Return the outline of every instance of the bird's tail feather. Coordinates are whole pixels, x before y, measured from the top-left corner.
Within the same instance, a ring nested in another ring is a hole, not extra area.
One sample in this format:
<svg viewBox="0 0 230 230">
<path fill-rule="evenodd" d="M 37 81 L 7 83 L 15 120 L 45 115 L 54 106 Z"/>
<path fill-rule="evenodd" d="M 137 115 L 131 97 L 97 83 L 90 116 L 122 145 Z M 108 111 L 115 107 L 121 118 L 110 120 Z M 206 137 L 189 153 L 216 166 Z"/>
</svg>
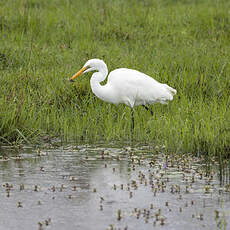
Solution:
<svg viewBox="0 0 230 230">
<path fill-rule="evenodd" d="M 171 87 L 166 84 L 164 84 L 166 88 L 170 93 L 173 97 L 177 92 L 177 90 Z"/>
</svg>

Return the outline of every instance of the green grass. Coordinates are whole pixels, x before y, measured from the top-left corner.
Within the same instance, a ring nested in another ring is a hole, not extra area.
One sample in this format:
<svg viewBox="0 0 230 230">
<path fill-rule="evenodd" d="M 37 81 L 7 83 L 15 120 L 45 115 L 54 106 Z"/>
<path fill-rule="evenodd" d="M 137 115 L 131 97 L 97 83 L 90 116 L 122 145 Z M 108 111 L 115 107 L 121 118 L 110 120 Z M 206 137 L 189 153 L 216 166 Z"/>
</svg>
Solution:
<svg viewBox="0 0 230 230">
<path fill-rule="evenodd" d="M 43 135 L 58 136 L 64 141 L 108 141 L 112 140 L 127 141 L 131 140 L 162 145 L 169 151 L 176 152 L 191 152 L 203 154 L 227 156 L 230 152 L 230 63 L 230 16 L 229 12 L 230 2 L 226 0 L 163 0 L 159 1 L 147 0 L 71 0 L 1 0 L 0 6 L 0 142 L 5 143 L 36 142 Z M 84 75 L 73 85 L 68 80 L 89 58 L 102 58 L 107 63 L 109 70 L 121 67 L 126 67 L 136 69 L 152 76 L 159 81 L 166 83 L 177 89 L 178 93 L 169 105 L 153 105 L 154 117 L 140 107 L 135 107 L 135 130 L 133 136 L 130 131 L 131 123 L 130 109 L 123 105 L 115 106 L 101 101 L 92 94 L 89 84 L 90 74 Z"/>
</svg>

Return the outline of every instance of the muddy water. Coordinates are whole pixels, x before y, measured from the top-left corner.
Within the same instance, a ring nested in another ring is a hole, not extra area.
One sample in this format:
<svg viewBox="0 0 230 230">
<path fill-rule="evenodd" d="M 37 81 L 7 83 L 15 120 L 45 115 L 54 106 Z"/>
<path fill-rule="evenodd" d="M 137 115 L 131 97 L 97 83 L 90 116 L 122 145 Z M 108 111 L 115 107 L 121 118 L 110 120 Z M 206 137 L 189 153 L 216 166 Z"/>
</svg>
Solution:
<svg viewBox="0 0 230 230">
<path fill-rule="evenodd" d="M 102 145 L 90 146 L 85 145 L 79 146 L 69 145 L 55 149 L 49 148 L 40 150 L 28 147 L 14 152 L 6 148 L 1 149 L 1 154 L 7 153 L 7 157 L 1 156 L 0 164 L 0 229 L 9 230 L 23 229 L 27 230 L 36 229 L 74 230 L 79 229 L 83 230 L 106 229 L 175 229 L 179 230 L 190 229 L 230 229 L 230 194 L 228 185 L 220 186 L 216 170 L 211 170 L 208 176 L 205 171 L 205 164 L 200 160 L 188 155 L 182 156 L 164 155 L 158 148 L 146 146 L 139 146 L 131 148 L 127 146 L 106 146 Z"/>
</svg>

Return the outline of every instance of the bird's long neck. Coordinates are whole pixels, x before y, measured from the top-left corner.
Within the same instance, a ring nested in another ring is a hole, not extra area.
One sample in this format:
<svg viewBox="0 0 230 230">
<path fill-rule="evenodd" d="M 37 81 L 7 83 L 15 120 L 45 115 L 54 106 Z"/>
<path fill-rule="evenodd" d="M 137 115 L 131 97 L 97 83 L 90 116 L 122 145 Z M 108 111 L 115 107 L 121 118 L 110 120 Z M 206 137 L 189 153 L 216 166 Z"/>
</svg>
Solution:
<svg viewBox="0 0 230 230">
<path fill-rule="evenodd" d="M 107 85 L 102 85 L 99 83 L 105 80 L 108 73 L 108 70 L 106 65 L 99 69 L 98 68 L 98 72 L 95 72 L 92 76 L 90 80 L 90 84 L 93 92 L 97 97 L 105 101 L 108 101 L 108 94 Z"/>
</svg>

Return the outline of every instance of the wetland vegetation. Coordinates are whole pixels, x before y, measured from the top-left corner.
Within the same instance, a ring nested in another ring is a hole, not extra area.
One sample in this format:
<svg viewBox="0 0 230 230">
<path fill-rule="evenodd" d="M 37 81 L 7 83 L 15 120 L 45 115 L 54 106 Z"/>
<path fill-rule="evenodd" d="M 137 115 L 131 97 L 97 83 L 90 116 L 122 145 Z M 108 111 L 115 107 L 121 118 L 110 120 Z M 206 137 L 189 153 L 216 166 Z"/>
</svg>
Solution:
<svg viewBox="0 0 230 230">
<path fill-rule="evenodd" d="M 215 155 L 222 158 L 229 155 L 230 149 L 230 111 L 229 107 L 230 99 L 230 38 L 230 16 L 229 12 L 230 2 L 226 0 L 202 0 L 198 1 L 184 0 L 163 0 L 159 1 L 145 0 L 132 0 L 128 1 L 120 0 L 78 0 L 74 1 L 54 0 L 50 1 L 42 0 L 1 0 L 0 6 L 0 142 L 9 144 L 30 143 L 40 142 L 42 138 L 46 140 L 58 136 L 64 141 L 82 141 L 92 142 L 101 140 L 105 141 L 118 140 L 127 141 L 131 140 L 165 146 L 165 151 L 177 153 L 182 152 L 187 152 L 211 156 Z M 157 80 L 166 83 L 176 89 L 178 93 L 173 101 L 166 106 L 157 104 L 152 106 L 154 113 L 153 117 L 141 107 L 135 108 L 135 117 L 136 125 L 133 136 L 130 131 L 131 119 L 130 109 L 123 105 L 116 106 L 105 103 L 96 98 L 92 93 L 89 84 L 90 74 L 84 76 L 72 85 L 67 81 L 87 60 L 94 57 L 103 59 L 107 64 L 110 71 L 116 68 L 125 67 L 139 70 L 153 77 Z"/>
<path fill-rule="evenodd" d="M 52 0 L 1 0 L 0 5 L 0 186 L 1 207 L 0 212 L 0 226 L 6 229 L 54 229 L 106 229 L 111 230 L 126 229 L 228 229 L 230 224 L 229 211 L 230 173 L 228 160 L 230 151 L 230 63 L 230 2 L 225 0 Z M 152 106 L 153 116 L 140 106 L 135 108 L 135 131 L 131 132 L 131 110 L 125 105 L 111 105 L 96 98 L 91 91 L 89 81 L 91 74 L 84 75 L 73 84 L 68 79 L 90 58 L 100 58 L 106 62 L 110 71 L 120 67 L 126 67 L 139 70 L 175 88 L 178 92 L 173 101 L 166 105 L 156 104 Z"/>
</svg>

